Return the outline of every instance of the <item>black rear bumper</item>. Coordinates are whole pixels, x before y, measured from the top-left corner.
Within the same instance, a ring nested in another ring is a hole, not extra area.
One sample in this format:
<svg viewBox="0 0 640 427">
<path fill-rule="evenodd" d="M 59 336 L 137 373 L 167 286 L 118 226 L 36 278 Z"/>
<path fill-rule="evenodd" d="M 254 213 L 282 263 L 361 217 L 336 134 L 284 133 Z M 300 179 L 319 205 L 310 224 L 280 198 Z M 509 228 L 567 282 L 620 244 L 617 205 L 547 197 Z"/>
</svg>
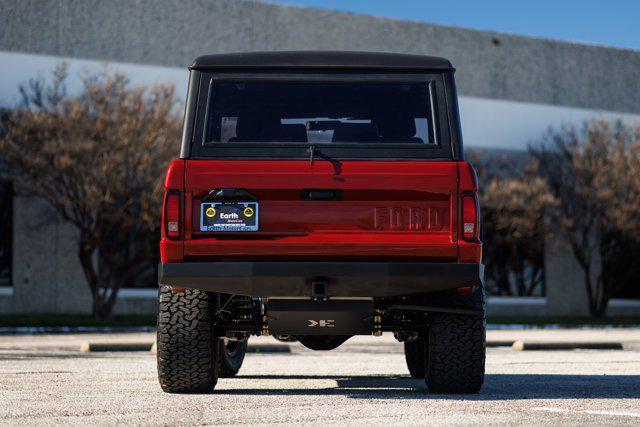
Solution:
<svg viewBox="0 0 640 427">
<path fill-rule="evenodd" d="M 202 262 L 186 263 L 163 263 L 159 265 L 159 284 L 177 286 L 232 294 L 262 297 L 289 296 L 312 296 L 312 282 L 326 282 L 326 294 L 330 296 L 351 297 L 380 297 L 427 292 L 483 284 L 484 264 L 386 262 Z"/>
</svg>

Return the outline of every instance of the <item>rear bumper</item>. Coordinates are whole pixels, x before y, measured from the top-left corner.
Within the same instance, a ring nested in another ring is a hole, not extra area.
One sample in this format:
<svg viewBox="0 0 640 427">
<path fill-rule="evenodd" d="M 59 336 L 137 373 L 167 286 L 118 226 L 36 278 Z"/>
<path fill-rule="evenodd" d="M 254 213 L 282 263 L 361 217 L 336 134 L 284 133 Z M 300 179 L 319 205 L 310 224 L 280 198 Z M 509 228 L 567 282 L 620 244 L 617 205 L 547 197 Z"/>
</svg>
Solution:
<svg viewBox="0 0 640 427">
<path fill-rule="evenodd" d="M 195 263 L 160 263 L 159 268 L 159 284 L 177 286 L 225 293 L 261 297 L 294 296 L 312 296 L 312 281 L 326 281 L 328 296 L 355 297 L 379 297 L 427 292 L 482 284 L 484 279 L 484 264 L 463 263 L 367 262 L 197 262 Z"/>
</svg>

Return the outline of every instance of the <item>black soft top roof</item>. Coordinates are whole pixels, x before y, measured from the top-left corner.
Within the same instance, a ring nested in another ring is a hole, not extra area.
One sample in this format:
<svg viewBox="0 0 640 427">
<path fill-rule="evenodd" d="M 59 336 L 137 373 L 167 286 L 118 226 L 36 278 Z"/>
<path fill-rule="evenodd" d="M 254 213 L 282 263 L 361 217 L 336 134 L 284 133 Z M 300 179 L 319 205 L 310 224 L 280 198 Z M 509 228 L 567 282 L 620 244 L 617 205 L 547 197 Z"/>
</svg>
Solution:
<svg viewBox="0 0 640 427">
<path fill-rule="evenodd" d="M 250 52 L 218 54 L 198 56 L 191 65 L 190 69 L 246 68 L 327 68 L 350 69 L 411 69 L 448 71 L 454 69 L 450 61 L 440 57 L 406 54 L 374 52 L 340 51 L 273 51 L 271 52 Z"/>
</svg>

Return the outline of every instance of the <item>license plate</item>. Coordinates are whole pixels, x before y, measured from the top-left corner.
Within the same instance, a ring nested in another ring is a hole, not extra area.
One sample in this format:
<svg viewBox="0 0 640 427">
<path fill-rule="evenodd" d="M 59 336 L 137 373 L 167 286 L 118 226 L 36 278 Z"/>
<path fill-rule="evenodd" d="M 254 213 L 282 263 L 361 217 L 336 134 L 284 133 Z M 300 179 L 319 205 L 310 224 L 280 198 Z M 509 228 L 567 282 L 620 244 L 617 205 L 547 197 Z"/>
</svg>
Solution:
<svg viewBox="0 0 640 427">
<path fill-rule="evenodd" d="M 207 231 L 226 232 L 233 231 L 258 231 L 258 202 L 241 202 L 223 201 L 221 202 L 205 202 L 201 204 L 201 212 L 200 231 Z"/>
</svg>

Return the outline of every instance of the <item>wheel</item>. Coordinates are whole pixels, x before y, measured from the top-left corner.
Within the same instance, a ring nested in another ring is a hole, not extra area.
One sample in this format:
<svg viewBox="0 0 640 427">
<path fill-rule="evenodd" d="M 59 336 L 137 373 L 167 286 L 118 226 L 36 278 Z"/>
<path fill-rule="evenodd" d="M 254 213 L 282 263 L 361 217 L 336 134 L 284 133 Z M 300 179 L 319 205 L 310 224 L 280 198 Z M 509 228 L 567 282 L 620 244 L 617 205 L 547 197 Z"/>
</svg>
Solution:
<svg viewBox="0 0 640 427">
<path fill-rule="evenodd" d="M 241 367 L 246 353 L 248 341 L 247 340 L 237 341 L 222 339 L 220 347 L 220 356 L 218 364 L 218 374 L 219 378 L 228 378 L 233 377 L 237 374 Z"/>
<path fill-rule="evenodd" d="M 208 294 L 200 290 L 187 289 L 182 292 L 174 292 L 167 286 L 161 286 L 159 290 L 157 333 L 157 363 L 160 385 L 165 392 L 174 393 L 207 393 L 213 391 L 218 379 L 217 368 L 221 340 L 214 338 L 211 320 L 211 313 L 216 303 L 215 294 Z"/>
<path fill-rule="evenodd" d="M 426 353 L 427 345 L 424 339 L 420 338 L 412 341 L 404 341 L 404 347 L 405 357 L 408 369 L 412 378 L 420 378 L 424 379 L 426 373 L 425 369 L 426 359 Z"/>
<path fill-rule="evenodd" d="M 472 394 L 480 392 L 484 379 L 486 340 L 486 312 L 484 304 L 484 290 L 480 288 L 467 297 L 454 297 L 454 302 L 459 306 L 473 306 L 482 310 L 482 314 L 477 316 L 446 314 L 432 314 L 429 329 L 429 350 L 426 356 L 426 383 L 430 393 Z"/>
</svg>

